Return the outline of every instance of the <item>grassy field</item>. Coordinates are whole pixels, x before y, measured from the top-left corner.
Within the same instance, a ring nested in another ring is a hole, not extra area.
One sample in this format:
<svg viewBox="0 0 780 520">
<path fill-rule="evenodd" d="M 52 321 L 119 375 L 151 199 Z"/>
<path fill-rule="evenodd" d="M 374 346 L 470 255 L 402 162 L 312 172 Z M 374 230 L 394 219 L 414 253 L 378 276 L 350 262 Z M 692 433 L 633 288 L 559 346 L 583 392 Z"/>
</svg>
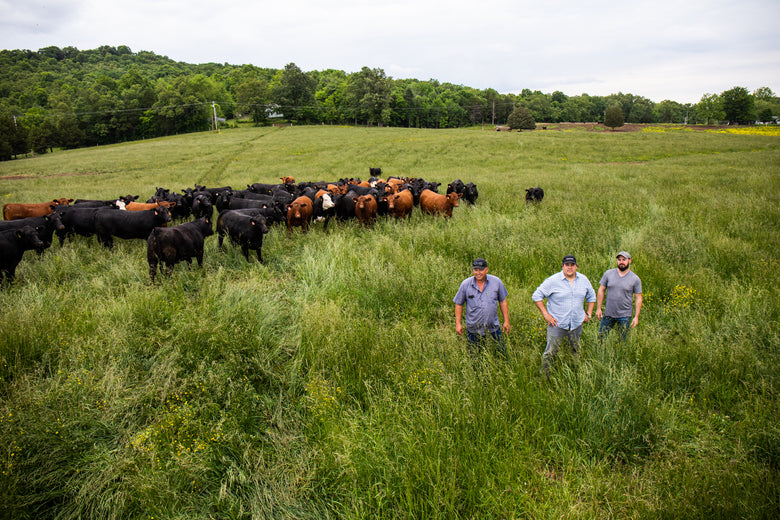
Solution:
<svg viewBox="0 0 780 520">
<path fill-rule="evenodd" d="M 661 127 L 639 132 L 429 130 L 329 127 L 235 129 L 57 153 L 0 164 L 0 201 L 37 202 L 56 197 L 109 198 L 132 193 L 146 199 L 159 187 L 244 185 L 293 175 L 299 182 L 368 176 L 368 167 L 381 167 L 385 175 L 420 177 L 445 184 L 457 178 L 479 185 L 477 205 L 456 208 L 451 220 L 414 215 L 409 223 L 381 220 L 370 230 L 350 221 L 287 236 L 286 228 L 272 228 L 264 244 L 265 264 L 247 263 L 236 247 L 218 252 L 215 236 L 207 239 L 204 269 L 177 266 L 172 277 L 150 286 L 143 241 L 117 241 L 112 252 L 102 250 L 93 236 L 54 246 L 41 257 L 26 252 L 13 285 L 0 288 L 0 518 L 182 518 L 776 518 L 780 511 L 780 352 L 780 239 L 780 135 L 697 132 Z M 564 355 L 548 381 L 538 377 L 546 325 L 531 301 L 531 293 L 571 253 L 595 286 L 620 249 L 630 251 L 643 284 L 645 307 L 628 343 L 596 341 L 596 324 L 585 325 L 579 362 Z M 488 356 L 475 368 L 454 328 L 453 295 L 477 255 L 508 285 L 511 323 L 506 360 Z M 545 189 L 545 201 L 535 207 L 524 204 L 524 189 L 538 185 Z"/>
</svg>

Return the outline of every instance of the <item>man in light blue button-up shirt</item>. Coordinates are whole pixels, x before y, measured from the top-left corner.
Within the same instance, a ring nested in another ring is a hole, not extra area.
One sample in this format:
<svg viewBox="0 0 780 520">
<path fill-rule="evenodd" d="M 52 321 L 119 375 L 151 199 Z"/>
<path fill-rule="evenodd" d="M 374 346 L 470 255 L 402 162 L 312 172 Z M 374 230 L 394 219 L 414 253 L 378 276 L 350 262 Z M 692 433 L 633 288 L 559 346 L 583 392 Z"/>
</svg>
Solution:
<svg viewBox="0 0 780 520">
<path fill-rule="evenodd" d="M 543 355 L 541 372 L 546 376 L 549 372 L 550 365 L 557 352 L 558 348 L 561 342 L 566 338 L 574 355 L 578 354 L 579 342 L 583 323 L 589 322 L 596 300 L 596 294 L 590 282 L 586 276 L 577 272 L 577 265 L 576 258 L 570 254 L 563 258 L 562 271 L 547 278 L 534 292 L 532 298 L 548 325 L 547 332 L 547 344 Z M 583 301 L 587 301 L 587 311 L 583 311 Z M 543 304 L 546 297 L 547 307 Z"/>
</svg>

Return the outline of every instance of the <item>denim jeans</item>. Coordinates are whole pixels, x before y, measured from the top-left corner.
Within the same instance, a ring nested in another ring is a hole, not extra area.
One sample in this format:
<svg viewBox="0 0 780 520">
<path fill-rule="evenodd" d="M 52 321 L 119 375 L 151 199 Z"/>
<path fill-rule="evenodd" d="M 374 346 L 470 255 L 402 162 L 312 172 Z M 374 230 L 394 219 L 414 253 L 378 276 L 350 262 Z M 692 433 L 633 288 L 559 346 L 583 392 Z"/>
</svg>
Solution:
<svg viewBox="0 0 780 520">
<path fill-rule="evenodd" d="M 621 333 L 620 338 L 623 342 L 626 340 L 630 325 L 631 317 L 614 318 L 604 315 L 600 322 L 598 336 L 599 342 L 603 341 L 608 333 L 617 325 Z"/>
<path fill-rule="evenodd" d="M 486 345 L 490 344 L 495 347 L 497 353 L 506 356 L 506 348 L 501 329 L 497 329 L 496 331 L 487 333 L 484 336 L 478 333 L 467 331 L 468 349 L 471 356 L 474 357 L 480 355 Z"/>
<path fill-rule="evenodd" d="M 566 339 L 571 349 L 572 353 L 575 357 L 579 355 L 579 340 L 583 329 L 582 325 L 572 330 L 568 330 L 547 325 L 547 344 L 542 357 L 542 367 L 540 372 L 545 375 L 549 373 L 552 363 L 558 352 L 560 344 Z"/>
</svg>

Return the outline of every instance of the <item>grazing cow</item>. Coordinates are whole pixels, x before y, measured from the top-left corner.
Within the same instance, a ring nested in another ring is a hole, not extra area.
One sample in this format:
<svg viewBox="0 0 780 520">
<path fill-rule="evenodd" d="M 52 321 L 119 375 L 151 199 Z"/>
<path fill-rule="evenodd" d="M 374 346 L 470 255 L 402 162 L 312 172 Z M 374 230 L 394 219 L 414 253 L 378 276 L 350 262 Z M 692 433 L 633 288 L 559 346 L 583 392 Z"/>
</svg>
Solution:
<svg viewBox="0 0 780 520">
<path fill-rule="evenodd" d="M 59 212 L 55 210 L 52 214 L 39 217 L 30 217 L 8 221 L 0 221 L 0 231 L 11 230 L 16 230 L 26 226 L 31 226 L 36 232 L 42 243 L 41 247 L 37 249 L 38 255 L 42 254 L 45 249 L 51 246 L 54 232 L 60 233 L 65 229 Z M 72 206 L 58 206 L 58 208 L 67 208 Z"/>
<path fill-rule="evenodd" d="M 449 218 L 452 214 L 453 208 L 458 206 L 458 200 L 462 196 L 453 192 L 446 195 L 439 194 L 427 189 L 421 192 L 420 199 L 420 208 L 424 214 L 443 215 Z"/>
<path fill-rule="evenodd" d="M 49 202 L 37 203 L 8 203 L 3 206 L 3 218 L 6 220 L 12 220 L 30 217 L 36 217 L 51 214 L 56 206 L 61 205 L 66 205 L 73 202 L 74 199 L 61 198 L 55 199 Z"/>
<path fill-rule="evenodd" d="M 25 226 L 19 229 L 12 229 L 0 231 L 0 277 L 4 276 L 9 283 L 14 281 L 16 269 L 22 258 L 24 251 L 43 248 L 43 244 L 35 230 L 32 226 Z"/>
<path fill-rule="evenodd" d="M 167 275 L 171 275 L 174 265 L 184 260 L 191 266 L 192 258 L 196 259 L 199 267 L 202 267 L 205 237 L 213 234 L 211 219 L 203 217 L 196 220 L 168 228 L 156 227 L 149 233 L 147 240 L 147 258 L 151 282 L 154 282 L 158 264 L 163 263 L 167 268 Z"/>
<path fill-rule="evenodd" d="M 478 193 L 477 186 L 472 182 L 468 182 L 464 187 L 463 196 L 463 200 L 465 200 L 470 204 L 474 204 L 478 197 Z"/>
<path fill-rule="evenodd" d="M 376 198 L 371 195 L 361 195 L 357 197 L 353 197 L 353 201 L 355 205 L 355 214 L 359 222 L 366 227 L 370 227 L 373 221 L 377 216 L 378 207 Z"/>
<path fill-rule="evenodd" d="M 370 177 L 375 177 L 380 178 L 382 175 L 382 171 L 381 167 L 369 167 L 369 171 Z"/>
<path fill-rule="evenodd" d="M 118 211 L 110 209 L 101 209 L 97 211 L 94 218 L 95 224 L 95 229 L 99 242 L 110 249 L 113 245 L 113 237 L 125 239 L 147 239 L 150 232 L 156 227 L 162 226 L 171 221 L 170 213 L 166 207 L 160 207 L 144 211 Z"/>
<path fill-rule="evenodd" d="M 388 214 L 396 218 L 411 218 L 412 211 L 414 206 L 413 195 L 411 189 L 405 189 L 397 193 L 387 195 L 386 199 L 388 206 Z"/>
<path fill-rule="evenodd" d="M 130 202 L 125 204 L 125 210 L 130 211 L 145 211 L 150 209 L 154 209 L 160 207 L 164 207 L 169 209 L 176 206 L 176 202 L 170 202 L 162 200 L 158 200 L 155 202 L 150 203 L 146 203 Z"/>
<path fill-rule="evenodd" d="M 533 187 L 535 188 L 530 188 L 526 189 L 526 193 L 525 197 L 526 203 L 537 203 L 541 202 L 544 196 L 544 192 L 542 188 L 538 187 Z"/>
<path fill-rule="evenodd" d="M 306 196 L 300 196 L 291 203 L 287 205 L 287 223 L 288 233 L 291 234 L 293 227 L 301 227 L 304 232 L 308 231 L 310 221 L 313 214 L 313 200 Z"/>
<path fill-rule="evenodd" d="M 221 252 L 225 235 L 227 235 L 232 243 L 241 247 L 242 252 L 249 263 L 249 250 L 252 249 L 256 251 L 258 262 L 263 263 L 261 250 L 262 250 L 263 235 L 267 234 L 268 230 L 265 217 L 259 214 L 255 215 L 245 213 L 240 210 L 226 210 L 221 212 L 217 220 L 218 245 Z"/>
<path fill-rule="evenodd" d="M 282 184 L 295 184 L 295 178 L 292 176 L 284 176 L 279 179 L 282 181 Z"/>
</svg>

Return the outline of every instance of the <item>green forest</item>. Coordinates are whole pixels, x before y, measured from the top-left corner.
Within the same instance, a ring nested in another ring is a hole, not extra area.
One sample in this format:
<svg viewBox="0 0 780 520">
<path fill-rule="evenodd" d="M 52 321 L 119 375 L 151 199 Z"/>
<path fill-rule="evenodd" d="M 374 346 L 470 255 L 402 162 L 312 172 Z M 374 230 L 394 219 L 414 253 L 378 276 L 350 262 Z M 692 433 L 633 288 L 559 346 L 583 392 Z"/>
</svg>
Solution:
<svg viewBox="0 0 780 520">
<path fill-rule="evenodd" d="M 37 50 L 0 50 L 0 161 L 32 153 L 41 154 L 59 148 L 70 149 L 206 130 L 218 124 L 248 123 L 262 126 L 276 120 L 301 124 L 369 125 L 416 128 L 454 128 L 485 124 L 505 125 L 514 109 L 521 107 L 529 110 L 535 122 L 603 122 L 607 108 L 618 107 L 625 123 L 660 123 L 691 124 L 776 122 L 780 111 L 780 100 L 768 86 L 751 92 L 740 86 L 718 94 L 704 93 L 698 104 L 684 104 L 671 100 L 654 102 L 639 95 L 619 92 L 608 96 L 568 96 L 559 91 L 548 93 L 526 89 L 517 94 L 440 82 L 434 79 L 393 79 L 380 68 L 364 67 L 354 74 L 339 70 L 302 71 L 294 62 L 281 69 L 215 63 L 187 64 L 147 51 L 134 52 L 123 44 L 83 51 L 73 47 L 48 47 Z"/>
</svg>

